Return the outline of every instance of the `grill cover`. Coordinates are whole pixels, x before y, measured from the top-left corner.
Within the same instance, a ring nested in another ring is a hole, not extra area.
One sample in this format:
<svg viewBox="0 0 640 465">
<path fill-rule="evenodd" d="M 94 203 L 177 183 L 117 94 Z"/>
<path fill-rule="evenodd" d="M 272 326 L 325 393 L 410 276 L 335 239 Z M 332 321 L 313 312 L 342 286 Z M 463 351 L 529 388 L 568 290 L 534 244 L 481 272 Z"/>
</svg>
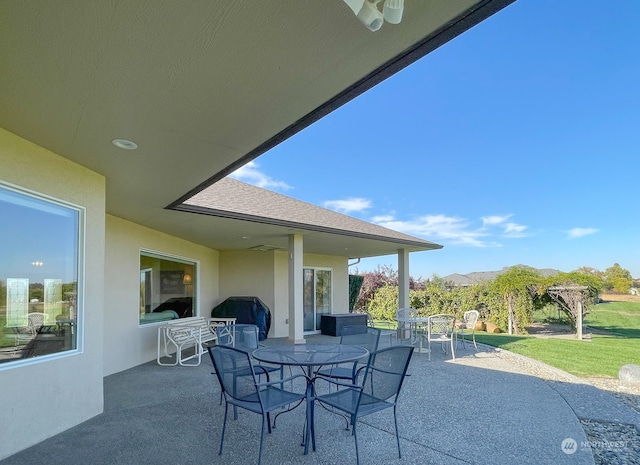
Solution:
<svg viewBox="0 0 640 465">
<path fill-rule="evenodd" d="M 241 324 L 253 324 L 258 326 L 259 340 L 261 341 L 266 339 L 271 325 L 271 314 L 270 310 L 258 297 L 252 296 L 234 296 L 227 299 L 212 309 L 211 316 L 217 318 L 236 318 L 236 323 Z"/>
</svg>

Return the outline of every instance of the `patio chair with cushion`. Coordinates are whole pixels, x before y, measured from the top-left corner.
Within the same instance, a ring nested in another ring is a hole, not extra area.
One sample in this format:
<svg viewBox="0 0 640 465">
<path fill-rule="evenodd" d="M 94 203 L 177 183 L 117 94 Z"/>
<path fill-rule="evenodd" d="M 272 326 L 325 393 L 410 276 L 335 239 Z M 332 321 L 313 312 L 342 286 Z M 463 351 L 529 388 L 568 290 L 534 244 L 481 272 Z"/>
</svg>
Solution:
<svg viewBox="0 0 640 465">
<path fill-rule="evenodd" d="M 370 354 L 367 365 L 359 369 L 356 375 L 356 382 L 348 384 L 324 378 L 327 382 L 332 383 L 343 389 L 316 397 L 317 401 L 332 407 L 349 415 L 355 442 L 357 463 L 359 464 L 359 457 L 357 433 L 357 422 L 359 418 L 392 407 L 399 458 L 401 454 L 396 412 L 397 401 L 413 351 L 413 346 L 396 345 Z"/>
<path fill-rule="evenodd" d="M 462 340 L 463 348 L 466 348 L 465 334 L 470 333 L 474 347 L 478 352 L 478 349 L 475 338 L 475 327 L 477 323 L 479 316 L 479 312 L 476 310 L 471 310 L 464 312 L 463 319 L 456 324 L 455 334 L 456 346 L 458 342 L 458 336 Z"/>
<path fill-rule="evenodd" d="M 261 415 L 262 419 L 258 463 L 260 465 L 263 445 L 265 421 L 270 434 L 271 432 L 271 422 L 270 413 L 297 402 L 301 403 L 305 397 L 305 393 L 297 393 L 285 390 L 274 385 L 297 378 L 306 378 L 301 374 L 271 382 L 259 383 L 249 354 L 245 351 L 226 346 L 207 347 L 208 348 L 225 401 L 225 409 L 220 444 L 219 455 L 222 454 L 229 404 Z M 243 429 L 243 436 L 247 435 L 247 431 Z"/>
</svg>

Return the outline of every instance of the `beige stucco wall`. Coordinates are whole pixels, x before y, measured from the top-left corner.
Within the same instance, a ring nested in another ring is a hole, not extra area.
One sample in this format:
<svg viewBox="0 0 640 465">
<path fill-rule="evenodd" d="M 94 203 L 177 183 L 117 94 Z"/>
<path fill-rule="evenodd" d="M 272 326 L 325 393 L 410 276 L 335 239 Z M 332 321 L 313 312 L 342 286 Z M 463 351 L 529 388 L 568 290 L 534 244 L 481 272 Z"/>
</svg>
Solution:
<svg viewBox="0 0 640 465">
<path fill-rule="evenodd" d="M 288 251 L 275 251 L 263 252 L 262 251 L 220 251 L 220 301 L 230 296 L 256 295 L 270 308 L 272 315 L 272 325 L 268 337 L 288 337 L 288 326 L 287 321 L 289 317 L 288 272 Z M 348 270 L 346 257 L 305 254 L 304 259 L 304 267 L 318 267 L 331 268 L 333 272 L 333 313 L 348 313 Z"/>
<path fill-rule="evenodd" d="M 157 355 L 157 326 L 163 323 L 139 325 L 140 250 L 144 249 L 192 260 L 199 263 L 199 281 L 196 288 L 198 314 L 209 317 L 211 308 L 219 301 L 219 255 L 217 251 L 110 215 L 106 216 L 106 256 L 104 338 L 105 353 L 104 362 L 104 376 L 115 373 L 155 359 Z"/>
<path fill-rule="evenodd" d="M 220 298 L 219 303 L 232 296 L 255 296 L 261 299 L 272 312 L 272 323 L 268 337 L 277 337 L 275 319 L 282 311 L 276 303 L 274 288 L 274 251 L 261 252 L 261 251 L 242 250 L 238 251 L 220 251 Z"/>
<path fill-rule="evenodd" d="M 81 331 L 84 341 L 83 349 L 49 360 L 30 360 L 28 365 L 11 368 L 0 368 L 0 393 L 3 400 L 0 405 L 0 459 L 5 457 L 67 429 L 102 412 L 103 406 L 103 341 L 104 263 L 105 179 L 100 175 L 16 136 L 0 128 L 0 180 L 86 208 L 85 250 L 84 303 Z M 47 412 L 41 416 L 34 412 Z"/>
</svg>

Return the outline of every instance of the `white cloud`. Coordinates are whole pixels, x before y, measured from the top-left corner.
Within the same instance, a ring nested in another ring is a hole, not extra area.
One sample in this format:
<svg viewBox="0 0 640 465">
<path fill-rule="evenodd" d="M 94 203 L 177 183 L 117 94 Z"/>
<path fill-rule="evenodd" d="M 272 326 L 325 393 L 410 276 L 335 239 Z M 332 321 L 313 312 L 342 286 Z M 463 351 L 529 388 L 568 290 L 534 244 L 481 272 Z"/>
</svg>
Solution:
<svg viewBox="0 0 640 465">
<path fill-rule="evenodd" d="M 400 220 L 391 215 L 380 215 L 372 218 L 371 222 L 397 231 L 435 241 L 453 245 L 462 245 L 474 247 L 501 247 L 496 237 L 511 238 L 520 238 L 527 237 L 527 226 L 507 221 L 513 214 L 485 216 L 480 218 L 482 224 L 478 226 L 477 222 L 464 218 L 440 214 L 423 216 L 408 221 Z"/>
<path fill-rule="evenodd" d="M 498 225 L 503 223 L 509 219 L 512 215 L 513 214 L 508 214 L 510 215 L 494 215 L 490 216 L 482 217 L 483 226 L 487 226 Z"/>
<path fill-rule="evenodd" d="M 515 223 L 509 222 L 504 227 L 504 236 L 511 238 L 518 238 L 526 236 L 525 231 L 527 228 L 527 226 L 521 225 Z"/>
<path fill-rule="evenodd" d="M 334 210 L 343 213 L 360 212 L 370 208 L 371 206 L 371 201 L 367 199 L 363 198 L 346 198 L 348 199 L 336 200 L 332 200 L 324 202 L 323 206 L 328 209 Z"/>
<path fill-rule="evenodd" d="M 600 230 L 593 228 L 573 228 L 573 229 L 565 231 L 570 239 L 577 238 L 593 234 L 598 232 Z"/>
<path fill-rule="evenodd" d="M 374 216 L 370 221 L 377 224 L 389 221 L 393 221 L 394 219 L 393 215 L 377 215 L 379 216 Z"/>
<path fill-rule="evenodd" d="M 270 177 L 258 169 L 258 164 L 253 161 L 246 164 L 229 175 L 229 177 L 246 182 L 261 188 L 267 188 L 277 190 L 288 190 L 293 188 L 283 181 L 276 180 Z"/>
<path fill-rule="evenodd" d="M 388 216 L 384 217 L 375 217 L 373 222 L 382 226 L 404 233 L 423 237 L 429 240 L 438 241 L 445 241 L 452 244 L 473 246 L 474 247 L 494 247 L 500 245 L 493 241 L 486 240 L 488 233 L 482 229 L 472 229 L 467 219 L 448 216 L 440 214 L 423 216 L 410 221 L 401 221 Z"/>
</svg>

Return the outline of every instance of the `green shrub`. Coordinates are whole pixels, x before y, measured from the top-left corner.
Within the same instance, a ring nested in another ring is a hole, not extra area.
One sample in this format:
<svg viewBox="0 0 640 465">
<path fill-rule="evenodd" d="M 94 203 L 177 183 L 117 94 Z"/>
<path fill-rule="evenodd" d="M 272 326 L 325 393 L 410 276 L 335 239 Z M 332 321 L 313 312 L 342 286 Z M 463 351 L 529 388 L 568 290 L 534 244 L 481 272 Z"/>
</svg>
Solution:
<svg viewBox="0 0 640 465">
<path fill-rule="evenodd" d="M 390 321 L 395 319 L 395 313 L 398 308 L 398 301 L 399 297 L 398 292 L 398 286 L 384 285 L 377 289 L 370 300 L 367 310 L 375 320 L 386 320 Z"/>
</svg>

